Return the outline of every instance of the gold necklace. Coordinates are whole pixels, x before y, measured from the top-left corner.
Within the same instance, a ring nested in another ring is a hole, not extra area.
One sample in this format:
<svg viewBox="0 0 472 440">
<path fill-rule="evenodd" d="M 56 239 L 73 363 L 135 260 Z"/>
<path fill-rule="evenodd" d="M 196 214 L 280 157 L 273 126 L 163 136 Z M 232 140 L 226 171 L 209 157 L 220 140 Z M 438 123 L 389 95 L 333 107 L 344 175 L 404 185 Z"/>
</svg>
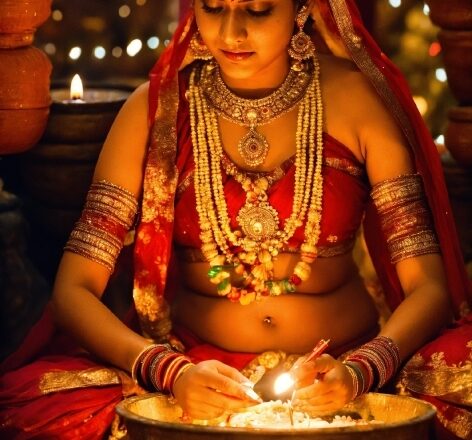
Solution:
<svg viewBox="0 0 472 440">
<path fill-rule="evenodd" d="M 248 304 L 265 296 L 296 291 L 296 286 L 310 277 L 311 265 L 317 257 L 317 244 L 320 232 L 323 186 L 322 169 L 323 147 L 323 111 L 321 95 L 319 62 L 314 57 L 312 79 L 299 108 L 296 136 L 295 183 L 292 213 L 284 222 L 283 229 L 277 228 L 274 234 L 264 233 L 258 241 L 244 233 L 242 229 L 232 230 L 224 193 L 221 171 L 223 151 L 218 124 L 218 115 L 205 98 L 200 80 L 212 66 L 204 65 L 192 71 L 189 88 L 190 119 L 195 165 L 195 182 L 196 206 L 199 217 L 202 252 L 210 265 L 209 278 L 217 287 L 218 293 L 242 304 Z M 301 247 L 300 261 L 296 265 L 292 277 L 280 280 L 273 280 L 273 261 L 298 228 L 305 220 L 305 240 Z M 254 205 L 263 203 L 267 183 L 260 179 L 254 182 L 248 182 L 248 186 L 255 194 Z M 233 285 L 231 278 L 231 268 L 242 280 L 241 285 Z M 233 246 L 241 249 L 236 253 L 232 251 Z"/>
<path fill-rule="evenodd" d="M 222 78 L 220 70 L 216 63 L 212 63 L 202 77 L 200 84 L 204 95 L 210 105 L 216 109 L 218 113 L 226 119 L 239 125 L 249 127 L 249 131 L 238 143 L 238 151 L 248 167 L 257 167 L 265 161 L 269 150 L 269 144 L 266 137 L 257 130 L 258 126 L 267 124 L 290 111 L 298 104 L 305 94 L 314 73 L 309 69 L 290 70 L 285 80 L 281 86 L 268 96 L 260 99 L 246 99 L 237 96 L 227 87 Z"/>
</svg>

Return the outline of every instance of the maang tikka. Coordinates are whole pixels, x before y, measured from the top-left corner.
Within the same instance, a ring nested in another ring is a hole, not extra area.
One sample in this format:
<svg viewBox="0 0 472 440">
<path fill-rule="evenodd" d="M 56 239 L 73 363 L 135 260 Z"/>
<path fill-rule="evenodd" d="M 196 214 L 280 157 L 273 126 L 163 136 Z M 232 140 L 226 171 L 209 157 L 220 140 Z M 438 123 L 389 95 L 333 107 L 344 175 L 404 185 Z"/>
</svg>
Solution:
<svg viewBox="0 0 472 440">
<path fill-rule="evenodd" d="M 190 48 L 192 55 L 194 59 L 203 60 L 212 60 L 213 56 L 204 42 L 201 36 L 199 31 L 196 31 L 192 38 L 190 42 Z"/>
<path fill-rule="evenodd" d="M 304 5 L 297 14 L 296 23 L 298 27 L 298 31 L 292 38 L 290 44 L 289 50 L 288 50 L 290 57 L 297 61 L 307 60 L 314 57 L 316 49 L 314 44 L 309 35 L 306 34 L 303 29 L 309 17 L 310 13 L 308 6 Z"/>
</svg>

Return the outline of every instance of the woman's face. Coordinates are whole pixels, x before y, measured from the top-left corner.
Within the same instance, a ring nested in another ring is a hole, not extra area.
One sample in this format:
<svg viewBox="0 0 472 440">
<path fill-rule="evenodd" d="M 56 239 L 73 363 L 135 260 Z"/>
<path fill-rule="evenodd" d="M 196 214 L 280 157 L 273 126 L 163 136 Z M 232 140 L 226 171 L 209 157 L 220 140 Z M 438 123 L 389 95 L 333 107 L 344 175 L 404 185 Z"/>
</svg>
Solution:
<svg viewBox="0 0 472 440">
<path fill-rule="evenodd" d="M 206 44 L 220 66 L 225 78 L 236 82 L 249 79 L 270 82 L 272 75 L 287 73 L 289 59 L 287 49 L 294 30 L 294 25 L 296 14 L 296 5 L 294 0 L 195 0 L 195 11 L 198 27 L 203 40 Z"/>
</svg>

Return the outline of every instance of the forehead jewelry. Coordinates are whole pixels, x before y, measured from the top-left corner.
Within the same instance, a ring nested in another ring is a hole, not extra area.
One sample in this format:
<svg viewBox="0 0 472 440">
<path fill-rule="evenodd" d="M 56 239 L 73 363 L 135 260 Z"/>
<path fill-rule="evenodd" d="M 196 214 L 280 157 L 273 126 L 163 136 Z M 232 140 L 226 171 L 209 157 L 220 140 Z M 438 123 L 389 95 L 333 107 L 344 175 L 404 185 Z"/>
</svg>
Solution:
<svg viewBox="0 0 472 440">
<path fill-rule="evenodd" d="M 246 166 L 254 168 L 265 162 L 269 149 L 269 144 L 266 137 L 257 130 L 258 126 L 267 124 L 290 111 L 300 102 L 305 95 L 313 76 L 313 69 L 308 65 L 301 69 L 291 69 L 283 84 L 269 96 L 261 99 L 246 99 L 238 97 L 225 84 L 221 76 L 220 70 L 215 63 L 211 63 L 202 78 L 201 85 L 204 95 L 209 105 L 216 110 L 219 115 L 236 124 L 249 127 L 249 132 L 238 142 L 238 150 Z"/>
</svg>

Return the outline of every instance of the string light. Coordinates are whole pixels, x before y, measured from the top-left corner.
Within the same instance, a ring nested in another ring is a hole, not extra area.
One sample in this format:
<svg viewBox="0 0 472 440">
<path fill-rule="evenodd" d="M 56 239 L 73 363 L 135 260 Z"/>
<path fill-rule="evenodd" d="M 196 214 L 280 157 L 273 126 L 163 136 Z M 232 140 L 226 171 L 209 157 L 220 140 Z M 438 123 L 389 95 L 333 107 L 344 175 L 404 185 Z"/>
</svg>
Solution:
<svg viewBox="0 0 472 440">
<path fill-rule="evenodd" d="M 117 46 L 112 49 L 112 56 L 116 58 L 120 58 L 121 57 L 123 53 L 123 49 L 121 47 Z"/>
<path fill-rule="evenodd" d="M 402 5 L 402 1 L 400 0 L 388 0 L 389 3 L 392 7 L 397 8 L 401 6 Z"/>
<path fill-rule="evenodd" d="M 57 9 L 52 12 L 51 16 L 54 21 L 62 21 L 63 17 L 63 12 Z"/>
<path fill-rule="evenodd" d="M 150 49 L 154 49 L 153 50 L 158 48 L 160 44 L 160 41 L 158 37 L 156 36 L 152 36 L 154 37 L 150 37 L 147 41 L 147 45 Z"/>
<path fill-rule="evenodd" d="M 425 3 L 423 9 L 423 13 L 428 16 L 429 16 L 430 12 L 430 8 L 428 4 Z"/>
<path fill-rule="evenodd" d="M 429 51 L 429 55 L 433 57 L 434 57 L 440 54 L 442 49 L 440 43 L 438 42 L 433 42 L 430 46 Z"/>
<path fill-rule="evenodd" d="M 447 79 L 447 74 L 445 69 L 443 68 L 438 68 L 435 73 L 437 80 L 441 82 L 446 82 L 448 78 Z"/>
<path fill-rule="evenodd" d="M 44 50 L 48 55 L 52 55 L 51 56 L 56 54 L 57 49 L 54 43 L 48 43 L 44 45 Z"/>
<path fill-rule="evenodd" d="M 128 55 L 131 57 L 133 57 L 142 50 L 142 41 L 139 39 L 133 39 L 128 45 L 126 50 Z"/>
<path fill-rule="evenodd" d="M 142 6 L 146 4 L 147 0 L 136 0 L 136 4 L 139 6 Z"/>
<path fill-rule="evenodd" d="M 422 116 L 425 116 L 429 108 L 427 100 L 424 97 L 420 96 L 414 96 L 413 98 L 416 105 L 419 111 Z"/>
<path fill-rule="evenodd" d="M 94 50 L 94 56 L 98 59 L 103 59 L 106 55 L 106 51 L 104 47 L 102 46 L 96 46 Z"/>
<path fill-rule="evenodd" d="M 121 18 L 126 18 L 130 15 L 131 11 L 131 8 L 127 5 L 123 5 L 118 9 L 118 13 Z"/>
<path fill-rule="evenodd" d="M 69 58 L 73 59 L 71 60 L 75 60 L 79 59 L 82 53 L 82 49 L 80 47 L 76 46 L 77 47 L 73 47 L 69 52 Z"/>
</svg>

